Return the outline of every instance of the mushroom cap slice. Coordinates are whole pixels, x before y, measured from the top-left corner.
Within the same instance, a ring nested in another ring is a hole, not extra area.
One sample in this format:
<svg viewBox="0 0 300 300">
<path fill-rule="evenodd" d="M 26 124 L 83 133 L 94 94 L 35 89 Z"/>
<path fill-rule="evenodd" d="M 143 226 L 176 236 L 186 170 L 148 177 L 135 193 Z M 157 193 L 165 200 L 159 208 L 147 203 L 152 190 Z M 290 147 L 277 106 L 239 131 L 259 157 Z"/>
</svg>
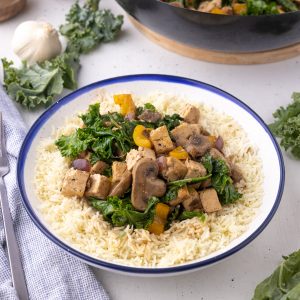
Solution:
<svg viewBox="0 0 300 300">
<path fill-rule="evenodd" d="M 144 211 L 147 207 L 148 202 L 149 198 L 153 196 L 158 197 L 162 197 L 166 192 L 166 184 L 162 179 L 157 178 L 159 169 L 157 162 L 149 158 L 143 158 L 138 161 L 134 167 L 132 172 L 133 180 L 131 197 L 131 201 L 134 208 L 140 211 Z"/>
</svg>

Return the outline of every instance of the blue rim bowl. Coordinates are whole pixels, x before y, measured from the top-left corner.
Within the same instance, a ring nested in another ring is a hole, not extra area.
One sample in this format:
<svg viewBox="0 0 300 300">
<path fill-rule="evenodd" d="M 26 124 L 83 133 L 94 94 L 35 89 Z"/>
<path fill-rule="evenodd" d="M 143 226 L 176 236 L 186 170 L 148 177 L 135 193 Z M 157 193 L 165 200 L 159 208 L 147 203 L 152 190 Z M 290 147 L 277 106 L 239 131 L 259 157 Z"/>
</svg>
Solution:
<svg viewBox="0 0 300 300">
<path fill-rule="evenodd" d="M 247 105 L 230 94 L 218 88 L 203 82 L 177 76 L 153 74 L 140 74 L 136 75 L 129 75 L 112 78 L 96 82 L 81 88 L 69 94 L 55 103 L 42 114 L 36 121 L 30 129 L 22 145 L 18 159 L 17 170 L 17 181 L 25 208 L 31 219 L 44 235 L 61 248 L 72 255 L 93 266 L 123 273 L 139 275 L 148 275 L 152 276 L 159 275 L 170 275 L 199 269 L 210 265 L 220 261 L 232 255 L 243 248 L 256 238 L 266 227 L 273 217 L 280 203 L 284 187 L 285 175 L 284 163 L 281 151 L 279 146 L 268 127 L 260 117 Z M 280 170 L 280 180 L 275 201 L 272 208 L 269 212 L 263 223 L 247 238 L 239 244 L 227 251 L 219 255 L 196 262 L 192 262 L 184 265 L 180 265 L 169 267 L 157 267 L 153 268 L 141 267 L 133 267 L 109 262 L 89 256 L 69 246 L 50 232 L 35 213 L 26 192 L 26 188 L 24 182 L 24 167 L 28 151 L 36 135 L 46 121 L 57 111 L 63 106 L 74 100 L 79 96 L 97 88 L 102 88 L 113 84 L 140 81 L 156 81 L 190 86 L 206 90 L 217 94 L 226 100 L 234 103 L 250 114 L 256 120 L 269 136 L 272 142 L 278 158 Z"/>
</svg>

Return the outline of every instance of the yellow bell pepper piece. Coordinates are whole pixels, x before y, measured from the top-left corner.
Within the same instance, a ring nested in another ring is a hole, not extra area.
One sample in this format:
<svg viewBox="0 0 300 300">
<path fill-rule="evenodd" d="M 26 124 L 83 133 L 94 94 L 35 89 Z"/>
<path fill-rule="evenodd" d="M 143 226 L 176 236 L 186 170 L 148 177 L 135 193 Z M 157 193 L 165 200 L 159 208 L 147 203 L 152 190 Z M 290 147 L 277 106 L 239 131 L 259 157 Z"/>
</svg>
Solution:
<svg viewBox="0 0 300 300">
<path fill-rule="evenodd" d="M 150 232 L 158 235 L 164 232 L 164 228 L 167 220 L 168 215 L 170 211 L 170 207 L 166 204 L 162 203 L 158 203 L 155 208 L 155 213 L 153 222 L 149 225 L 148 230 Z"/>
<path fill-rule="evenodd" d="M 169 156 L 176 158 L 180 160 L 184 160 L 189 158 L 189 156 L 187 152 L 183 149 L 184 148 L 180 146 L 178 147 L 177 147 L 173 150 L 170 152 L 169 151 Z"/>
<path fill-rule="evenodd" d="M 135 113 L 136 108 L 132 98 L 131 94 L 118 94 L 113 96 L 115 104 L 119 105 L 120 107 L 120 113 L 124 116 L 125 116 L 130 113 Z"/>
<path fill-rule="evenodd" d="M 154 234 L 158 235 L 164 232 L 164 224 L 159 223 L 155 221 L 153 221 L 153 223 L 149 225 L 148 230 L 150 233 L 154 233 Z"/>
<path fill-rule="evenodd" d="M 215 147 L 215 145 L 217 138 L 216 136 L 208 136 L 208 139 L 212 146 Z"/>
<path fill-rule="evenodd" d="M 227 15 L 227 13 L 226 13 L 221 9 L 216 7 L 214 8 L 210 11 L 210 13 L 222 15 Z"/>
<path fill-rule="evenodd" d="M 137 125 L 134 130 L 133 133 L 133 137 L 134 143 L 138 146 L 146 148 L 152 148 L 152 144 L 150 138 L 149 139 L 149 134 L 152 129 L 144 127 L 143 125 Z"/>
<path fill-rule="evenodd" d="M 234 14 L 239 15 L 241 15 L 246 14 L 247 10 L 247 4 L 245 3 L 234 3 L 232 6 Z"/>
<path fill-rule="evenodd" d="M 166 204 L 162 203 L 158 203 L 155 208 L 155 212 L 156 216 L 160 218 L 162 220 L 166 221 L 167 218 L 170 211 L 170 207 Z"/>
</svg>

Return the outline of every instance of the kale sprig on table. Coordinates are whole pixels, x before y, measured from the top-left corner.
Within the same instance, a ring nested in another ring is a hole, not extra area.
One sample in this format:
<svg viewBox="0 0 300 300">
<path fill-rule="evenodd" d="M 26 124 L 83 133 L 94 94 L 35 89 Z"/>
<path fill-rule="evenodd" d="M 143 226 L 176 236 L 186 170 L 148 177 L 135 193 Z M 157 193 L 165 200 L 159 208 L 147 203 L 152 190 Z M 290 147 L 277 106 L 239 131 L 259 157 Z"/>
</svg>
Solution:
<svg viewBox="0 0 300 300">
<path fill-rule="evenodd" d="M 273 115 L 275 120 L 269 127 L 274 135 L 280 139 L 280 144 L 286 151 L 290 151 L 293 156 L 297 159 L 300 159 L 300 93 L 293 93 L 292 98 L 293 98 L 293 102 L 289 104 L 286 108 L 281 107 L 275 111 Z"/>
<path fill-rule="evenodd" d="M 14 100 L 29 109 L 33 109 L 40 106 L 49 106 L 57 96 L 61 94 L 64 88 L 72 90 L 77 89 L 77 83 L 76 79 L 79 66 L 79 58 L 82 53 L 87 53 L 103 42 L 108 42 L 114 39 L 120 31 L 123 23 L 123 16 L 115 16 L 108 10 L 99 10 L 99 0 L 87 0 L 83 6 L 79 6 L 78 2 L 74 3 L 66 16 L 66 24 L 61 25 L 60 31 L 68 40 L 67 48 L 65 52 L 50 60 L 34 64 L 30 66 L 24 61 L 21 68 L 14 67 L 12 62 L 2 57 L 2 62 L 4 73 L 4 86 L 9 96 Z"/>
</svg>

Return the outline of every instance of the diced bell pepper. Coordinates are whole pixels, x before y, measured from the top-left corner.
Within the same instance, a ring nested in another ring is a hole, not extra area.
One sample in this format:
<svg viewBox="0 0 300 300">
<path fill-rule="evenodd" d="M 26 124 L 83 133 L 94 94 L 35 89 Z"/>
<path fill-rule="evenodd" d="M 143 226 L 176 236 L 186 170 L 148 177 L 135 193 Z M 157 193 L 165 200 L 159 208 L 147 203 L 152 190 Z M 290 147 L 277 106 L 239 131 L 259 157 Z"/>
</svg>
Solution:
<svg viewBox="0 0 300 300">
<path fill-rule="evenodd" d="M 152 143 L 149 137 L 150 131 L 152 130 L 151 128 L 147 128 L 142 125 L 137 125 L 134 130 L 133 133 L 133 137 L 134 143 L 138 146 L 151 149 L 152 147 Z"/>
<path fill-rule="evenodd" d="M 173 150 L 169 152 L 169 156 L 176 158 L 180 160 L 184 160 L 189 158 L 189 156 L 187 152 L 185 151 L 183 147 L 179 146 L 180 147 L 177 147 Z"/>
<path fill-rule="evenodd" d="M 131 94 L 118 94 L 113 96 L 115 104 L 119 105 L 120 107 L 120 113 L 124 116 L 125 116 L 130 113 L 135 113 L 136 108 L 132 98 Z"/>
</svg>

